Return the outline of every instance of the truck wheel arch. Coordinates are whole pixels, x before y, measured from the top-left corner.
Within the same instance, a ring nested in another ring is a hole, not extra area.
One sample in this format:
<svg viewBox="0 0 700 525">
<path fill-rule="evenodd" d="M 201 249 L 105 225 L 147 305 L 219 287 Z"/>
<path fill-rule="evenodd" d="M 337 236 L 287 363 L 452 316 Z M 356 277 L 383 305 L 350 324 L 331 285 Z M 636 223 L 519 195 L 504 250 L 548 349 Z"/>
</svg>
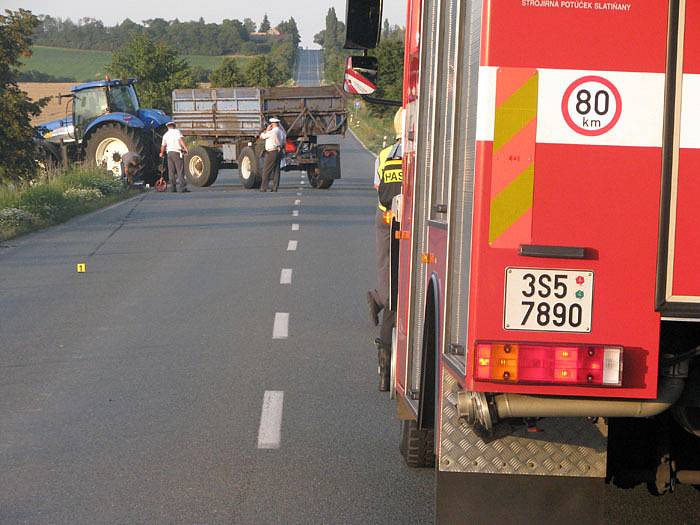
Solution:
<svg viewBox="0 0 700 525">
<path fill-rule="evenodd" d="M 428 279 L 421 349 L 422 356 L 421 361 L 421 373 L 420 394 L 417 420 L 419 429 L 433 429 L 435 425 L 435 411 L 436 405 L 438 360 L 439 324 L 439 281 L 436 274 L 432 274 Z"/>
</svg>

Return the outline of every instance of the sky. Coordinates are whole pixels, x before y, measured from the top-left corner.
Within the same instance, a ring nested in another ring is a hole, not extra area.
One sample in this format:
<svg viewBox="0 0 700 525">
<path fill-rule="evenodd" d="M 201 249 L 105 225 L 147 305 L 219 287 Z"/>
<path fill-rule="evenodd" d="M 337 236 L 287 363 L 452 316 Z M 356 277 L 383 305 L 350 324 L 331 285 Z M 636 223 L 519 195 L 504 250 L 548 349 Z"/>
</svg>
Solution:
<svg viewBox="0 0 700 525">
<path fill-rule="evenodd" d="M 313 35 L 325 27 L 325 16 L 330 6 L 334 7 L 339 19 L 343 20 L 345 16 L 345 0 L 210 0 L 192 3 L 186 2 L 164 2 L 149 0 L 119 0 L 115 2 L 88 0 L 75 0 L 59 2 L 55 0 L 0 0 L 0 10 L 25 8 L 37 14 L 44 14 L 62 18 L 70 18 L 75 21 L 87 17 L 101 20 L 107 25 L 114 25 L 127 17 L 136 22 L 158 17 L 166 19 L 196 20 L 202 17 L 208 22 L 218 22 L 226 18 L 242 20 L 249 17 L 259 24 L 266 12 L 273 26 L 282 20 L 294 17 L 300 30 L 304 47 L 318 47 L 313 44 Z M 384 0 L 384 18 L 388 18 L 391 24 L 405 25 L 405 10 L 406 0 Z"/>
</svg>

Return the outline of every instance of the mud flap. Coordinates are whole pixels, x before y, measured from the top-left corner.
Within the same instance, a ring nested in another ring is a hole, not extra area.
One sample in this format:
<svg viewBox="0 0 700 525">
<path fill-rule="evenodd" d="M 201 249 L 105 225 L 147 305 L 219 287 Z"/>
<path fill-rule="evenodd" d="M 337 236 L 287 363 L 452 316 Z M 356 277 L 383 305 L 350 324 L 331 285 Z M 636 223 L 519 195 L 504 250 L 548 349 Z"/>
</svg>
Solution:
<svg viewBox="0 0 700 525">
<path fill-rule="evenodd" d="M 532 476 L 444 472 L 437 470 L 436 523 L 440 525 L 491 525 L 495 524 L 528 525 L 539 523 L 575 523 L 579 525 L 595 525 L 604 523 L 603 514 L 603 495 L 605 480 L 598 478 L 573 478 L 550 476 Z"/>
<path fill-rule="evenodd" d="M 323 180 L 333 180 L 341 178 L 340 149 L 340 145 L 336 144 L 321 144 L 317 146 L 317 150 L 319 171 L 319 178 Z"/>
<path fill-rule="evenodd" d="M 514 524 L 559 523 L 602 524 L 602 498 L 605 482 L 607 455 L 607 426 L 600 420 L 597 425 L 583 418 L 548 418 L 538 421 L 535 427 L 529 427 L 516 421 L 503 436 L 487 438 L 467 425 L 457 416 L 456 394 L 462 387 L 443 362 L 441 367 L 439 424 L 436 516 L 437 523 L 452 524 L 468 523 L 472 525 L 502 523 Z"/>
</svg>

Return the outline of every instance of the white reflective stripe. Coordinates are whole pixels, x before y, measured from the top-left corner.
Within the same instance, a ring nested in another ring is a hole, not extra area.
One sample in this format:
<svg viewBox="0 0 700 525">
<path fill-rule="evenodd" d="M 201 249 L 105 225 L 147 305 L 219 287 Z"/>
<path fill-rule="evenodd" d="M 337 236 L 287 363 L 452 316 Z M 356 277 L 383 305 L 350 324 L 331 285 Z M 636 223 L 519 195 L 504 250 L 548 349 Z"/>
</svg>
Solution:
<svg viewBox="0 0 700 525">
<path fill-rule="evenodd" d="M 537 136 L 537 143 L 619 146 L 646 147 L 662 147 L 665 84 L 665 75 L 661 73 L 648 73 L 545 69 L 539 69 Z M 599 136 L 587 136 L 576 132 L 567 123 L 562 112 L 562 101 L 567 88 L 575 81 L 586 76 L 597 76 L 605 78 L 615 86 L 620 94 L 622 102 L 622 112 L 619 120 L 611 130 Z M 494 130 L 496 91 L 496 74 L 498 67 L 480 67 L 479 94 L 477 114 L 477 141 L 492 141 L 494 137 Z"/>
<path fill-rule="evenodd" d="M 696 74 L 686 74 L 683 79 L 681 117 L 681 135 L 680 148 L 700 149 L 700 75 Z"/>
<path fill-rule="evenodd" d="M 497 67 L 489 66 L 481 66 L 479 70 L 478 100 L 477 109 L 477 118 L 476 141 L 493 141 L 494 135 L 496 89 Z"/>
</svg>

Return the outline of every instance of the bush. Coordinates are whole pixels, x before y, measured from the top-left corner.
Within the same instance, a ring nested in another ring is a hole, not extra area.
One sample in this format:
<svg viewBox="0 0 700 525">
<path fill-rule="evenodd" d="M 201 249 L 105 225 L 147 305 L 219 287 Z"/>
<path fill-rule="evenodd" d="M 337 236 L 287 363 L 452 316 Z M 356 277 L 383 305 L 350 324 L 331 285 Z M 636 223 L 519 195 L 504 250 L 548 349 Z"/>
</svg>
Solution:
<svg viewBox="0 0 700 525">
<path fill-rule="evenodd" d="M 100 199 L 104 196 L 102 192 L 98 189 L 74 188 L 69 188 L 63 192 L 63 196 L 68 200 L 72 200 L 82 202 L 92 202 L 96 201 Z"/>
<path fill-rule="evenodd" d="M 70 202 L 64 196 L 61 188 L 53 184 L 37 184 L 35 185 L 26 187 L 19 197 L 19 207 L 47 222 L 60 221 L 69 212 Z"/>
<path fill-rule="evenodd" d="M 37 218 L 32 214 L 22 209 L 16 208 L 2 208 L 0 211 L 0 228 L 19 228 L 31 226 L 37 222 Z"/>
<path fill-rule="evenodd" d="M 117 194 L 125 190 L 122 181 L 113 177 L 112 174 L 98 169 L 74 168 L 55 180 L 62 185 L 65 189 L 69 188 L 94 189 L 98 190 L 103 196 Z"/>
<path fill-rule="evenodd" d="M 106 204 L 113 202 L 131 194 L 119 179 L 115 179 L 111 173 L 97 168 L 87 168 L 76 165 L 65 172 L 60 171 L 52 172 L 46 177 L 33 182 L 17 183 L 0 186 L 0 240 L 4 240 L 36 229 L 65 221 L 76 215 L 95 210 Z"/>
</svg>

